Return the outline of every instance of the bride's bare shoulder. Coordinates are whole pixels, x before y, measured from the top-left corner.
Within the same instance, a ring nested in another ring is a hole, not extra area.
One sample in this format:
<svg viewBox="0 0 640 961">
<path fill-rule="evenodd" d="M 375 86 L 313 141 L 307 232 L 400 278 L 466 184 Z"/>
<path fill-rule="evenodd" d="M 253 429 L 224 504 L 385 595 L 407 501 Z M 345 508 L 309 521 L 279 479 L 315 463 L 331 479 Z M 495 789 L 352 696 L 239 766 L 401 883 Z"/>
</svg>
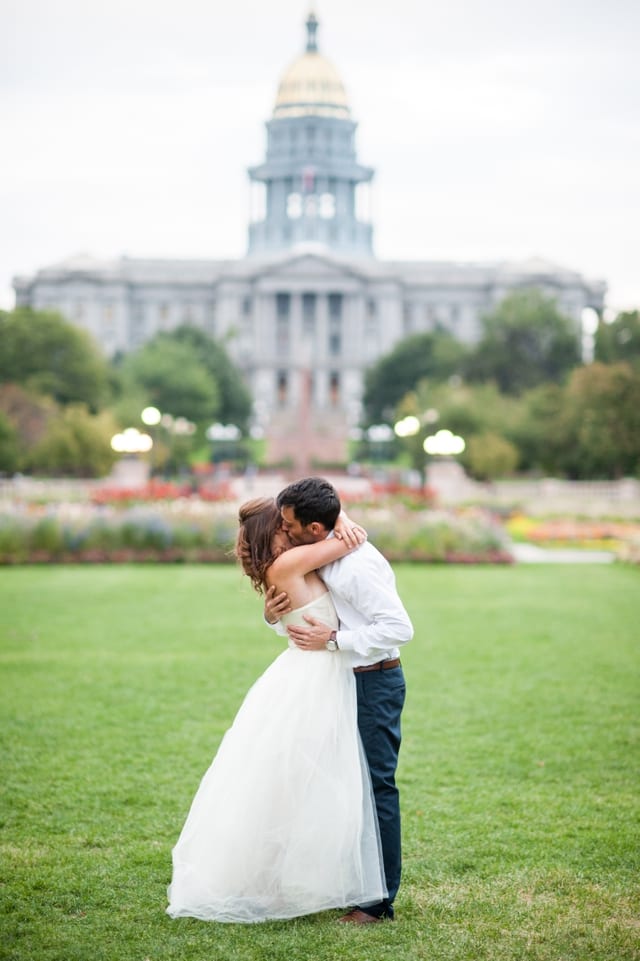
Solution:
<svg viewBox="0 0 640 961">
<path fill-rule="evenodd" d="M 269 568 L 269 574 L 279 574 L 291 572 L 300 566 L 300 561 L 304 555 L 302 547 L 291 547 L 280 554 L 272 563 Z"/>
</svg>

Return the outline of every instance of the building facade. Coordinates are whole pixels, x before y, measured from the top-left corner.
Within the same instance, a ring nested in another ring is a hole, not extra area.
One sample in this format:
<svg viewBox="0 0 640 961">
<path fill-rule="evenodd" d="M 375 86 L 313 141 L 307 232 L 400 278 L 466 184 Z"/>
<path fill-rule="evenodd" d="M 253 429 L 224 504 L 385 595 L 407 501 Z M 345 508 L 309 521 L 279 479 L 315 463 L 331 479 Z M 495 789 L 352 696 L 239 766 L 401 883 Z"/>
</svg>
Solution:
<svg viewBox="0 0 640 961">
<path fill-rule="evenodd" d="M 244 374 L 254 398 L 256 427 L 267 432 L 273 462 L 300 450 L 291 435 L 302 433 L 326 461 L 342 459 L 347 430 L 358 422 L 365 369 L 409 334 L 441 328 L 470 344 L 479 338 L 481 317 L 513 289 L 534 286 L 555 297 L 560 308 L 579 324 L 586 307 L 602 312 L 606 285 L 540 260 L 517 263 L 464 263 L 378 260 L 373 256 L 369 193 L 374 170 L 357 162 L 355 128 L 343 85 L 333 65 L 319 53 L 316 40 L 317 22 L 312 13 L 307 20 L 307 47 L 286 71 L 278 88 L 273 114 L 268 123 L 265 162 L 250 169 L 251 209 L 247 257 L 239 260 L 155 260 L 123 257 L 113 261 L 76 257 L 14 280 L 17 305 L 56 310 L 91 333 L 108 355 L 134 350 L 159 331 L 168 331 L 188 322 L 223 340 L 232 358 Z"/>
</svg>

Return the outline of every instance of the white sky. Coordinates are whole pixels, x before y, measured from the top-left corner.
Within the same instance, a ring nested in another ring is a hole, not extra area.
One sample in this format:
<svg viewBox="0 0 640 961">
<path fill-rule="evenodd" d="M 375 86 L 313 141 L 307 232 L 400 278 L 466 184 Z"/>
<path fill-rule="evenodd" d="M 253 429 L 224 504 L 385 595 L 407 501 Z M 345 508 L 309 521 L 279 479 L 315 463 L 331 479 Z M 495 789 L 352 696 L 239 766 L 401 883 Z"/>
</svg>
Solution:
<svg viewBox="0 0 640 961">
<path fill-rule="evenodd" d="M 358 159 L 376 168 L 374 184 L 375 250 L 381 258 L 480 260 L 542 257 L 608 282 L 611 308 L 640 307 L 640 2 L 628 0 L 317 0 L 319 49 L 338 66 L 358 125 Z M 309 0 L 231 0 L 0 0 L 0 308 L 14 304 L 10 278 L 83 251 L 96 256 L 239 257 L 246 251 L 249 189 L 246 167 L 263 160 L 265 128 L 283 70 L 303 49 Z"/>
</svg>

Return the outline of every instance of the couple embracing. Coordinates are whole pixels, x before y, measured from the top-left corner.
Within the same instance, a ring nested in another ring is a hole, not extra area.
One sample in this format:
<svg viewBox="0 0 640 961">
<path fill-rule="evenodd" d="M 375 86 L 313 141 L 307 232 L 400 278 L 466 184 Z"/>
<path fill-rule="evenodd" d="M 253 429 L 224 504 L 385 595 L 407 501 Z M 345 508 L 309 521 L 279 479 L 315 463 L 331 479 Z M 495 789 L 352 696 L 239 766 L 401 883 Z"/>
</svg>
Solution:
<svg viewBox="0 0 640 961">
<path fill-rule="evenodd" d="M 394 918 L 393 903 L 400 882 L 401 854 L 399 797 L 395 781 L 405 686 L 398 648 L 412 638 L 413 627 L 396 590 L 394 574 L 386 560 L 366 539 L 366 533 L 345 515 L 334 487 L 323 478 L 306 478 L 285 488 L 275 500 L 260 498 L 241 506 L 235 554 L 256 590 L 265 595 L 265 619 L 288 640 L 288 646 L 251 688 L 198 789 L 173 854 L 173 873 L 169 893 L 169 916 L 228 922 L 249 922 L 291 918 L 334 908 L 351 908 L 339 921 L 361 925 Z"/>
</svg>

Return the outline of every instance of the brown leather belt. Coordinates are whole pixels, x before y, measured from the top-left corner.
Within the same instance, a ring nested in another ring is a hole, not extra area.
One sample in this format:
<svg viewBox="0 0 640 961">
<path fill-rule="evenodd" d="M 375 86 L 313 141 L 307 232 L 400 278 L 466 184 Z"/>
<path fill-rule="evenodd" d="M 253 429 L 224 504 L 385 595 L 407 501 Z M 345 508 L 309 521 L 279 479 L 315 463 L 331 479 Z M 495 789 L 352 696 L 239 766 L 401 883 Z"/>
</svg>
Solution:
<svg viewBox="0 0 640 961">
<path fill-rule="evenodd" d="M 374 664 L 359 666 L 353 668 L 354 673 L 359 673 L 386 670 L 400 666 L 401 662 L 399 657 L 393 659 L 388 659 L 380 661 Z"/>
</svg>

